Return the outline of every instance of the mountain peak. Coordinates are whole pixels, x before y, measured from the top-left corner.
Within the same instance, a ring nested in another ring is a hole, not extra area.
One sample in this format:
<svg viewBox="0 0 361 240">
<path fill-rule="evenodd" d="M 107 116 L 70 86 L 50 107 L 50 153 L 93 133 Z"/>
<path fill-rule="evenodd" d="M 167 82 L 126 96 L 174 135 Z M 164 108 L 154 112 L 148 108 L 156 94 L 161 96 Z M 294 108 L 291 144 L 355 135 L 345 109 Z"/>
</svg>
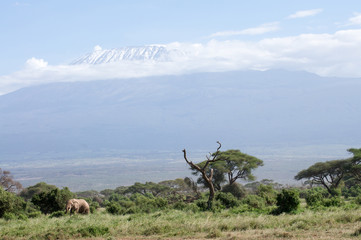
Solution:
<svg viewBox="0 0 361 240">
<path fill-rule="evenodd" d="M 85 55 L 72 62 L 73 65 L 80 64 L 99 64 L 115 62 L 126 61 L 159 61 L 163 62 L 172 61 L 180 57 L 185 57 L 186 55 L 183 51 L 176 49 L 168 49 L 167 47 L 159 45 L 153 45 L 133 47 L 128 47 L 109 49 L 103 49 L 97 44 L 92 52 Z"/>
</svg>

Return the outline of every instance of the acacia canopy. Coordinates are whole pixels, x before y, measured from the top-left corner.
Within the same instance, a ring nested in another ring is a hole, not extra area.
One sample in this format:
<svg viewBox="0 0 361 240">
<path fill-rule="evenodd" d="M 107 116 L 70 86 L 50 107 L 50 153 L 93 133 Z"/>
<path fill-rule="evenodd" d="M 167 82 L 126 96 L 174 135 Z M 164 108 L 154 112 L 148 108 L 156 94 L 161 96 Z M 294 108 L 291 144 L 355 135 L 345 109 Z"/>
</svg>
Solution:
<svg viewBox="0 0 361 240">
<path fill-rule="evenodd" d="M 253 156 L 243 153 L 239 150 L 235 150 L 231 149 L 226 151 L 220 151 L 216 158 L 217 161 L 210 163 L 208 171 L 213 168 L 214 175 L 213 179 L 213 183 L 216 187 L 217 191 L 221 189 L 221 184 L 228 180 L 228 184 L 231 185 L 239 179 L 250 180 L 254 180 L 255 176 L 251 172 L 259 166 L 263 166 L 263 161 Z M 202 178 L 198 178 L 198 183 L 202 183 L 206 185 Z M 205 165 L 206 161 L 199 163 L 200 167 Z M 194 175 L 198 172 L 194 171 Z"/>
<path fill-rule="evenodd" d="M 355 180 L 359 182 L 361 182 L 361 147 L 360 149 L 356 149 L 352 148 L 347 150 L 354 155 L 353 156 L 350 160 L 351 162 L 350 170 L 350 173 Z"/>
<path fill-rule="evenodd" d="M 308 168 L 301 171 L 295 176 L 295 180 L 307 179 L 312 182 L 310 183 L 323 185 L 328 191 L 332 195 L 334 195 L 336 190 L 341 182 L 342 179 L 347 172 L 350 166 L 350 159 L 344 160 L 337 160 L 322 162 L 318 162 Z"/>
</svg>

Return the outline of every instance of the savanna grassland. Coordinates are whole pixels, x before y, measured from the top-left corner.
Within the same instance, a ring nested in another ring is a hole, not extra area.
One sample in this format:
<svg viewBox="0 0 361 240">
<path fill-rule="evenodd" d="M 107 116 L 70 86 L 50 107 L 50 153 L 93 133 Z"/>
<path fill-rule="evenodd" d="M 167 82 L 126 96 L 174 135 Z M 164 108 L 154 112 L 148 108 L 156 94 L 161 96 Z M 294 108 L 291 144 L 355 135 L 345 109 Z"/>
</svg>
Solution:
<svg viewBox="0 0 361 240">
<path fill-rule="evenodd" d="M 25 220 L 8 220 L 0 219 L 0 233 L 1 239 L 203 239 L 207 238 L 214 239 L 333 239 L 357 239 L 361 237 L 361 208 L 346 209 L 342 208 L 331 208 L 321 211 L 315 211 L 303 209 L 299 214 L 284 214 L 277 216 L 252 213 L 237 213 L 231 210 L 226 210 L 219 212 L 199 212 L 172 210 L 165 210 L 147 214 L 119 215 L 112 215 L 104 211 L 100 210 L 90 215 L 79 215 L 56 217 L 42 216 Z"/>
<path fill-rule="evenodd" d="M 162 181 L 158 183 L 150 182 L 143 183 L 137 182 L 130 186 L 120 186 L 114 189 L 105 189 L 99 192 L 94 190 L 79 192 L 71 192 L 68 187 L 60 188 L 43 182 L 24 188 L 12 178 L 9 171 L 1 171 L 2 184 L 0 188 L 0 239 L 130 239 L 322 239 L 361 239 L 361 149 L 348 149 L 354 156 L 348 159 L 319 162 L 301 171 L 294 178 L 298 180 L 306 180 L 305 185 L 297 187 L 285 186 L 269 179 L 255 181 L 251 172 L 262 165 L 264 161 L 236 150 L 219 151 L 221 145 L 218 141 L 219 146 L 216 152 L 209 155 L 205 161 L 197 164 L 189 161 L 185 150 L 183 150 L 185 160 L 198 179 L 188 178 Z M 246 185 L 236 183 L 237 178 L 249 181 Z M 79 197 L 85 204 L 82 208 L 77 205 Z"/>
</svg>

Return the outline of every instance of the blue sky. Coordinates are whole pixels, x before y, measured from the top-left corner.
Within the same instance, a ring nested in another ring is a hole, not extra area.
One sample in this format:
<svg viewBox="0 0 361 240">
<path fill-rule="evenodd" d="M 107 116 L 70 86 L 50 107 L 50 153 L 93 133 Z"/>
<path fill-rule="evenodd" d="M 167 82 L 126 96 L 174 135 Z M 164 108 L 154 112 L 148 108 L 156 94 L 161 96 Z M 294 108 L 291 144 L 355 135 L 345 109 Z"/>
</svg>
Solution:
<svg viewBox="0 0 361 240">
<path fill-rule="evenodd" d="M 291 70 L 304 70 L 327 76 L 342 76 L 361 77 L 361 72 L 357 70 L 357 53 L 361 52 L 361 2 L 356 0 L 336 1 L 310 0 L 298 1 L 274 0 L 250 1 L 228 0 L 219 1 L 207 0 L 147 0 L 117 1 L 113 0 L 95 1 L 40 1 L 21 1 L 5 0 L 0 2 L 0 48 L 1 53 L 0 64 L 0 94 L 5 93 L 29 84 L 23 84 L 29 76 L 41 78 L 48 77 L 53 73 L 62 71 L 68 63 L 90 51 L 98 45 L 105 49 L 154 44 L 170 44 L 177 43 L 182 48 L 199 43 L 206 49 L 216 48 L 221 57 L 229 57 L 228 50 L 234 48 L 254 49 L 254 55 L 247 53 L 243 58 L 250 58 L 253 63 L 240 69 L 258 69 L 279 68 L 286 68 L 291 64 L 284 64 L 288 58 L 292 63 Z M 29 66 L 44 66 L 48 72 L 44 76 L 38 72 L 29 71 Z M 325 59 L 338 58 L 328 65 L 325 61 L 316 69 L 315 64 Z M 272 54 L 278 56 L 263 63 L 263 59 Z M 327 47 L 314 56 L 322 44 L 323 40 Z M 68 72 L 76 71 L 67 69 L 65 75 L 69 78 Z M 63 81 L 58 77 L 54 77 L 53 81 Z M 320 44 L 313 49 L 314 41 Z M 300 48 L 305 42 L 308 47 Z M 289 52 L 298 52 L 291 56 Z M 284 52 L 283 45 L 287 46 Z M 238 55 L 245 52 L 241 50 Z M 344 74 L 341 69 L 346 69 Z M 304 64 L 307 60 L 309 65 Z"/>
</svg>

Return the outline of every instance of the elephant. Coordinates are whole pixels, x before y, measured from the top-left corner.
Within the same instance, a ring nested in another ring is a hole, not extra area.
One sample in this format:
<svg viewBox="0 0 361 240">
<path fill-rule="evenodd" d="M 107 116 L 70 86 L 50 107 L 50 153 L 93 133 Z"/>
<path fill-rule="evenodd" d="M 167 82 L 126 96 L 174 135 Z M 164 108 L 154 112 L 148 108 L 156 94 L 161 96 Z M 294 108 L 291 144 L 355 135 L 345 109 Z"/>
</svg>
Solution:
<svg viewBox="0 0 361 240">
<path fill-rule="evenodd" d="M 70 212 L 70 214 L 74 213 L 89 214 L 90 210 L 89 204 L 83 199 L 71 199 L 67 201 L 66 208 L 66 213 Z"/>
</svg>

